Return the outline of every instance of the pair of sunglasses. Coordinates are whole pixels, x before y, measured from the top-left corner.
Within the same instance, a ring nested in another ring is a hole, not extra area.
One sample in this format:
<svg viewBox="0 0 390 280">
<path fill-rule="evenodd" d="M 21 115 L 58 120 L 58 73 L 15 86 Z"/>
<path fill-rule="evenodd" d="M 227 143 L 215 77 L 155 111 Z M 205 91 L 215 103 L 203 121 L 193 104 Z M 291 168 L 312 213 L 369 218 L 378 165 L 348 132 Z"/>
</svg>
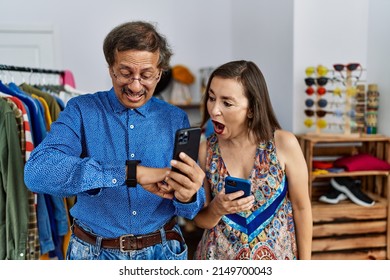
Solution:
<svg viewBox="0 0 390 280">
<path fill-rule="evenodd" d="M 322 87 L 324 86 L 319 86 L 316 91 L 319 96 L 323 95 L 327 92 L 326 88 Z M 305 91 L 308 96 L 313 95 L 315 91 L 313 87 L 309 86 Z"/>
<path fill-rule="evenodd" d="M 313 78 L 311 77 L 305 78 L 305 82 L 307 86 L 312 86 L 316 84 L 320 86 L 325 86 L 330 79 L 330 78 L 322 76 L 323 77 Z"/>
<path fill-rule="evenodd" d="M 356 116 L 356 112 L 355 110 L 351 110 L 347 112 L 344 112 L 340 110 L 331 111 L 319 110 L 315 110 L 307 109 L 304 111 L 306 116 L 311 117 L 315 115 L 318 117 L 324 117 L 328 114 L 330 114 L 334 115 L 338 117 L 342 117 L 343 115 L 347 115 L 351 118 L 355 118 Z"/>
<path fill-rule="evenodd" d="M 305 109 L 307 110 L 304 110 L 306 116 L 311 117 L 315 115 L 318 117 L 325 117 L 329 112 L 329 114 L 333 112 L 331 112 L 323 110 L 314 110 L 316 111 L 309 109 Z"/>
<path fill-rule="evenodd" d="M 321 129 L 323 129 L 327 127 L 327 123 L 325 119 L 318 119 L 316 122 L 317 127 Z M 313 126 L 314 125 L 314 121 L 312 119 L 309 118 L 305 119 L 304 124 L 304 125 L 309 128 Z"/>
<path fill-rule="evenodd" d="M 334 70 L 339 71 L 339 72 L 345 70 L 343 69 L 347 69 L 349 71 L 354 71 L 360 67 L 362 66 L 358 63 L 350 63 L 348 64 L 334 64 L 333 66 Z"/>
<path fill-rule="evenodd" d="M 358 82 L 360 79 L 362 75 L 363 69 L 360 63 L 350 63 L 348 64 L 334 64 L 333 67 L 336 72 L 340 73 L 340 75 L 342 79 L 340 82 L 344 82 L 349 79 L 353 79 L 354 83 Z M 358 74 L 359 75 L 352 75 L 349 73 L 348 75 L 348 72 L 352 72 L 357 70 L 359 69 L 360 70 Z M 345 70 L 347 70 L 347 76 L 344 75 Z"/>
<path fill-rule="evenodd" d="M 316 72 L 319 76 L 326 76 L 329 70 L 328 69 L 328 68 L 322 65 L 318 65 L 316 68 L 312 66 L 307 67 L 305 70 L 306 76 L 310 77 L 311 76 Z"/>
<path fill-rule="evenodd" d="M 320 99 L 316 102 L 319 107 L 322 108 L 326 107 L 328 103 L 329 102 L 325 99 L 322 98 Z M 306 99 L 305 101 L 305 105 L 310 108 L 311 107 L 316 103 L 311 99 Z"/>
</svg>

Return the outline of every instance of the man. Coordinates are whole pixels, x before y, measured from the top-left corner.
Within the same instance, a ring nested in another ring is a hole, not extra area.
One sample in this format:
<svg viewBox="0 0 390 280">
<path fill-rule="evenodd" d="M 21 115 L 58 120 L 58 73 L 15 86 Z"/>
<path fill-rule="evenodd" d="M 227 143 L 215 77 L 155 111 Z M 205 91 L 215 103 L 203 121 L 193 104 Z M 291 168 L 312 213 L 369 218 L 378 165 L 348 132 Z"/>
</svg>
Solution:
<svg viewBox="0 0 390 280">
<path fill-rule="evenodd" d="M 111 90 L 84 95 L 71 99 L 57 121 L 52 124 L 50 132 L 39 146 L 33 152 L 25 167 L 25 183 L 31 191 L 51 194 L 58 196 L 77 196 L 75 205 L 69 211 L 74 219 L 73 230 L 67 253 L 67 259 L 187 259 L 187 248 L 175 219 L 175 215 L 192 219 L 202 207 L 205 199 L 202 184 L 205 175 L 199 166 L 187 155 L 181 154 L 181 162 L 172 160 L 175 131 L 180 128 L 189 127 L 189 120 L 184 111 L 154 97 L 154 91 L 163 71 L 168 69 L 172 53 L 165 38 L 150 23 L 138 21 L 125 23 L 114 28 L 105 38 L 103 48 L 113 86 Z M 184 175 L 171 171 L 170 165 L 182 171 Z M 164 190 L 173 190 L 167 194 Z"/>
</svg>

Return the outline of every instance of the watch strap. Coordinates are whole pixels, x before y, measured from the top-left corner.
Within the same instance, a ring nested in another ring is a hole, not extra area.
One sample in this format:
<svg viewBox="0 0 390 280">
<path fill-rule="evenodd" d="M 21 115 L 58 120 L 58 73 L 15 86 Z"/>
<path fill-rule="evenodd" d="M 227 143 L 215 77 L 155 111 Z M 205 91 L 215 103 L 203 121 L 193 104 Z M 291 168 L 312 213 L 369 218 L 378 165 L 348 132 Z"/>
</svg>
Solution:
<svg viewBox="0 0 390 280">
<path fill-rule="evenodd" d="M 127 187 L 136 187 L 137 185 L 137 165 L 142 161 L 138 160 L 126 160 L 127 170 L 127 177 L 125 182 L 126 182 Z"/>
</svg>

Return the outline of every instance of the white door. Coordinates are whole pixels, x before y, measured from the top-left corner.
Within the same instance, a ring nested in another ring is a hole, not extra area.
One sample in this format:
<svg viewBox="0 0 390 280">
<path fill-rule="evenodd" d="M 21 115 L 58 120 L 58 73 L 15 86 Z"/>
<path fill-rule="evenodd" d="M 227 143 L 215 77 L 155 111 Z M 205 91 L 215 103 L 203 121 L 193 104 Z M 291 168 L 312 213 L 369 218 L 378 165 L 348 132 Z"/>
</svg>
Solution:
<svg viewBox="0 0 390 280">
<path fill-rule="evenodd" d="M 40 28 L 3 26 L 0 25 L 0 64 L 25 67 L 56 69 L 57 63 L 55 53 L 55 36 L 53 29 L 49 27 Z"/>
</svg>

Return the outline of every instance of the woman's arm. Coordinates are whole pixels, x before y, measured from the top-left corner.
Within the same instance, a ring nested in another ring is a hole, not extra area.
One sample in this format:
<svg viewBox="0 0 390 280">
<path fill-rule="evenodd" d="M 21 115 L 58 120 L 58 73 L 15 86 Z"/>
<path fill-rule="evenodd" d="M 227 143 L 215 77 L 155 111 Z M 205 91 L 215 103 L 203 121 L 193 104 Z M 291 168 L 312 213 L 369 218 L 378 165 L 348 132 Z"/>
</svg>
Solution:
<svg viewBox="0 0 390 280">
<path fill-rule="evenodd" d="M 292 203 L 293 214 L 297 239 L 298 255 L 299 259 L 311 259 L 312 234 L 313 226 L 311 205 L 308 187 L 308 171 L 306 162 L 299 144 L 295 136 L 290 132 L 278 130 L 275 134 L 275 142 L 279 160 L 285 168 L 288 184 L 288 190 L 290 199 Z"/>
</svg>

